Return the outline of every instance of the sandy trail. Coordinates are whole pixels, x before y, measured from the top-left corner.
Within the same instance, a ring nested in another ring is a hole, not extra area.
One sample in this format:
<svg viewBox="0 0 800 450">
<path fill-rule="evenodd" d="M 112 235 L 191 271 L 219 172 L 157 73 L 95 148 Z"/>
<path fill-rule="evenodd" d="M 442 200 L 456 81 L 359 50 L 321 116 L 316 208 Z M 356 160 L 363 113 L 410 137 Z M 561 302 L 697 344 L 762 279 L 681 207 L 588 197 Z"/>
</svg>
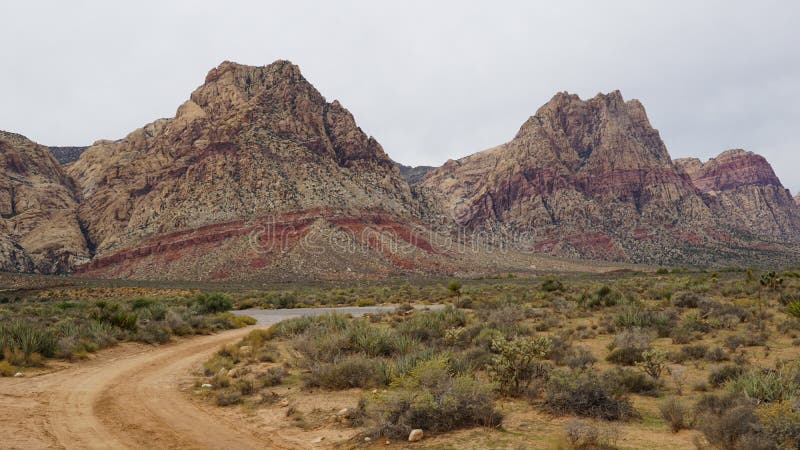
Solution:
<svg viewBox="0 0 800 450">
<path fill-rule="evenodd" d="M 238 424 L 228 422 L 214 415 L 213 408 L 206 408 L 194 402 L 179 390 L 180 380 L 190 376 L 190 372 L 222 345 L 239 339 L 253 328 L 247 328 L 182 341 L 164 346 L 146 348 L 140 345 L 123 345 L 102 354 L 95 360 L 32 378 L 0 380 L 0 433 L 3 437 L 2 448 L 243 448 L 292 448 L 282 444 L 276 436 L 260 436 Z"/>
<path fill-rule="evenodd" d="M 67 365 L 59 370 L 36 376 L 21 378 L 0 378 L 0 448 L 137 448 L 180 449 L 199 448 L 274 449 L 297 448 L 296 444 L 281 439 L 278 434 L 259 432 L 255 426 L 233 421 L 216 412 L 214 407 L 195 402 L 178 387 L 191 376 L 191 372 L 224 344 L 235 342 L 254 328 L 247 328 L 187 339 L 157 347 L 134 344 L 124 344 L 101 352 L 91 361 Z M 303 310 L 271 311 L 259 318 L 259 327 L 303 314 Z"/>
</svg>

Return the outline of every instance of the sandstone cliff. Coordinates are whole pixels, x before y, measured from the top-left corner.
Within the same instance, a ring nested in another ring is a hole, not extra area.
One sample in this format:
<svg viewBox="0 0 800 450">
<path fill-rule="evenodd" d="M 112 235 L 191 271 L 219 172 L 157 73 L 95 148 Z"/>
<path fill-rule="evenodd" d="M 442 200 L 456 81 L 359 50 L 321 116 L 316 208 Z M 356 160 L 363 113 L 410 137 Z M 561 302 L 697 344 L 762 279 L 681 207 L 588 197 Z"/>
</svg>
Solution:
<svg viewBox="0 0 800 450">
<path fill-rule="evenodd" d="M 719 224 L 726 228 L 768 240 L 787 241 L 796 241 L 800 236 L 800 211 L 790 194 L 783 186 L 766 159 L 752 152 L 737 149 L 726 151 L 704 163 L 694 158 L 676 160 L 676 165 L 687 174 L 700 192 Z"/>
<path fill-rule="evenodd" d="M 78 264 L 88 261 L 91 256 L 77 217 L 77 198 L 75 184 L 65 173 L 46 147 L 36 144 L 20 135 L 0 131 L 0 222 L 0 269 L 16 271 L 35 271 L 41 273 L 58 273 L 71 270 Z"/>
<path fill-rule="evenodd" d="M 329 102 L 302 76 L 298 67 L 284 60 L 260 68 L 226 62 L 209 72 L 204 84 L 194 91 L 172 119 L 160 119 L 118 141 L 100 141 L 89 147 L 68 170 L 80 185 L 83 200 L 79 212 L 99 255 L 87 270 L 117 276 L 165 276 L 223 278 L 247 264 L 256 273 L 290 257 L 273 252 L 259 253 L 246 241 L 253 232 L 271 222 L 293 229 L 268 239 L 299 239 L 312 229 L 321 234 L 332 232 L 331 223 L 356 227 L 361 223 L 376 222 L 390 227 L 402 223 L 407 227 L 424 214 L 416 197 L 378 143 L 358 128 L 352 115 L 337 101 Z M 381 255 L 374 264 L 391 267 L 403 264 L 388 261 Z M 199 273 L 179 266 L 196 266 Z M 346 264 L 339 264 L 338 270 L 346 270 Z"/>
<path fill-rule="evenodd" d="M 487 230 L 512 237 L 523 247 L 556 255 L 652 263 L 707 264 L 724 260 L 743 262 L 751 256 L 749 237 L 730 235 L 718 222 L 734 198 L 727 197 L 719 203 L 708 199 L 685 172 L 693 163 L 688 161 L 679 168 L 673 163 L 657 131 L 651 127 L 643 106 L 636 100 L 624 101 L 620 93 L 616 91 L 587 100 L 561 92 L 528 119 L 510 142 L 456 161 L 450 161 L 427 175 L 420 184 L 444 203 L 456 222 L 470 230 Z M 776 221 L 782 225 L 761 225 L 762 213 L 769 210 L 765 197 L 769 197 L 785 207 L 782 190 L 774 175 L 770 179 L 760 166 L 758 179 L 770 186 L 761 198 L 750 188 L 743 188 L 739 198 L 751 196 L 754 205 L 740 207 L 739 214 L 749 217 L 744 227 L 753 227 L 773 240 L 791 237 L 792 229 L 797 223 L 791 211 L 783 211 L 786 218 Z M 707 175 L 729 190 L 732 181 L 719 174 Z M 720 167 L 721 172 L 739 170 L 735 164 Z M 742 169 L 743 173 L 731 175 L 732 179 L 753 175 Z M 733 227 L 735 219 L 723 223 Z M 767 253 L 781 249 L 770 246 Z M 730 250 L 740 246 L 748 250 Z M 711 181 L 696 181 L 702 185 Z"/>
</svg>

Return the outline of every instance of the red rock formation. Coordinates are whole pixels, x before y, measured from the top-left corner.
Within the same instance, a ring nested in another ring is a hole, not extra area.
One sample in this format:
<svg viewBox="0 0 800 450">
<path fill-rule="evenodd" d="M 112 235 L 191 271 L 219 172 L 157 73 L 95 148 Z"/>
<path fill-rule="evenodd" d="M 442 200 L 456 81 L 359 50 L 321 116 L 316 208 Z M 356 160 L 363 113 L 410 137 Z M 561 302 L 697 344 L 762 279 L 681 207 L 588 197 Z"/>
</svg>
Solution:
<svg viewBox="0 0 800 450">
<path fill-rule="evenodd" d="M 657 131 L 651 127 L 642 104 L 635 100 L 624 101 L 619 91 L 585 100 L 561 92 L 529 118 L 510 142 L 456 161 L 450 161 L 427 174 L 421 184 L 444 205 L 456 222 L 470 230 L 510 230 L 534 250 L 561 256 L 584 257 L 651 263 L 708 264 L 725 260 L 741 262 L 750 257 L 749 251 L 729 250 L 736 247 L 759 246 L 746 236 L 734 236 L 722 230 L 745 215 L 751 220 L 743 222 L 771 240 L 789 238 L 795 222 L 783 199 L 770 203 L 765 197 L 781 198 L 783 190 L 771 170 L 761 165 L 724 158 L 714 171 L 702 171 L 702 178 L 693 178 L 683 172 L 700 162 L 687 161 L 678 168 L 672 161 Z M 749 205 L 735 215 L 736 219 L 721 223 L 722 211 L 732 210 L 731 198 L 719 205 L 709 200 L 694 183 L 732 189 L 742 184 L 742 180 L 766 193 L 761 205 Z M 781 226 L 761 226 L 762 213 L 770 210 L 766 203 L 779 205 L 787 219 L 774 220 Z"/>
<path fill-rule="evenodd" d="M 97 249 L 98 258 L 83 271 L 103 270 L 108 274 L 110 265 L 128 265 L 126 276 L 177 276 L 208 278 L 229 272 L 218 267 L 212 270 L 194 262 L 199 272 L 162 266 L 166 253 L 178 251 L 198 257 L 238 261 L 249 258 L 242 235 L 249 228 L 236 228 L 240 224 L 315 210 L 337 211 L 357 222 L 378 214 L 406 223 L 423 214 L 421 205 L 379 144 L 358 128 L 353 117 L 338 101 L 330 103 L 303 77 L 297 67 L 283 60 L 264 67 L 250 67 L 227 62 L 210 71 L 205 81 L 178 110 L 175 118 L 158 120 L 118 141 L 100 141 L 85 151 L 69 170 L 81 186 L 83 199 L 79 212 Z M 206 236 L 203 241 L 181 241 L 184 235 Z M 132 260 L 145 258 L 151 263 L 149 268 Z M 206 232 L 220 224 L 226 232 Z M 250 268 L 265 264 L 260 260 Z"/>
<path fill-rule="evenodd" d="M 783 186 L 766 159 L 752 152 L 737 149 L 726 151 L 704 163 L 696 159 L 686 159 L 676 160 L 676 165 L 688 175 L 703 197 L 716 218 L 718 224 L 745 234 L 751 234 L 767 240 L 796 241 L 800 236 L 800 211 L 790 194 Z"/>
</svg>

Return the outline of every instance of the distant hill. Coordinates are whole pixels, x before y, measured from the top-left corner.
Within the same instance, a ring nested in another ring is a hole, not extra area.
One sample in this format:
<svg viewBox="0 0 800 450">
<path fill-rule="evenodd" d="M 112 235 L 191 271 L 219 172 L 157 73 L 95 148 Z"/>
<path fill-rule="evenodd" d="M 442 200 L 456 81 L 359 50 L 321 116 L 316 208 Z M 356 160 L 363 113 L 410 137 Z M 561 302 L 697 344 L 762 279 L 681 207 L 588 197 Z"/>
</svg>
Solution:
<svg viewBox="0 0 800 450">
<path fill-rule="evenodd" d="M 80 156 L 89 146 L 65 147 L 52 147 L 48 147 L 53 155 L 60 164 L 65 164 L 73 162 L 77 160 Z"/>
</svg>

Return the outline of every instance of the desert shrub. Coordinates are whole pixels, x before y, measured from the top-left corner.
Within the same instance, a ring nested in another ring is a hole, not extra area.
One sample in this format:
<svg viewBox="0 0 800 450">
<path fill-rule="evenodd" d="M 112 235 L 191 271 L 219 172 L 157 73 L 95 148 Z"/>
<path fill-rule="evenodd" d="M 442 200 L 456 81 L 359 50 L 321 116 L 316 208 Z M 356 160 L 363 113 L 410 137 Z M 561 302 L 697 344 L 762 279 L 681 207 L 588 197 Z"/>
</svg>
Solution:
<svg viewBox="0 0 800 450">
<path fill-rule="evenodd" d="M 569 372 L 557 371 L 552 374 L 545 387 L 545 395 L 544 404 L 553 414 L 571 414 L 583 417 L 589 417 L 606 420 L 626 420 L 638 416 L 628 399 L 608 387 L 594 374 L 590 372 L 577 375 Z"/>
<path fill-rule="evenodd" d="M 370 435 L 405 439 L 411 430 L 417 428 L 440 432 L 466 427 L 479 426 L 494 426 L 500 423 L 502 416 L 494 408 L 491 386 L 482 383 L 469 376 L 452 376 L 450 367 L 446 358 L 441 357 L 421 362 L 405 375 L 392 382 L 392 389 L 382 398 L 367 405 L 367 420 L 371 422 Z"/>
<path fill-rule="evenodd" d="M 607 355 L 606 360 L 615 364 L 629 366 L 633 366 L 642 360 L 642 355 L 645 350 L 637 347 L 624 347 L 620 348 L 617 348 L 613 350 Z"/>
<path fill-rule="evenodd" d="M 671 302 L 673 306 L 684 308 L 697 308 L 703 298 L 697 293 L 689 291 L 680 291 L 675 293 L 671 297 Z"/>
<path fill-rule="evenodd" d="M 659 392 L 659 383 L 642 372 L 630 368 L 616 367 L 603 372 L 602 376 L 604 384 L 614 391 L 617 395 L 630 394 L 628 393 L 652 396 L 657 396 Z"/>
<path fill-rule="evenodd" d="M 692 311 L 686 314 L 686 315 L 680 323 L 679 327 L 692 332 L 702 333 L 706 333 L 710 331 L 711 327 L 709 323 L 701 317 L 700 313 L 696 311 Z"/>
<path fill-rule="evenodd" d="M 697 339 L 697 335 L 692 331 L 688 329 L 679 326 L 672 330 L 670 334 L 673 344 L 687 344 Z"/>
<path fill-rule="evenodd" d="M 792 449 L 800 448 L 800 410 L 795 402 L 779 402 L 762 407 L 757 409 L 756 413 L 763 430 L 765 434 L 771 438 L 771 440 L 778 444 L 779 448 Z"/>
<path fill-rule="evenodd" d="M 240 391 L 241 395 L 246 396 L 255 393 L 256 389 L 255 383 L 252 379 L 248 378 L 242 378 L 237 380 L 234 387 Z"/>
<path fill-rule="evenodd" d="M 242 393 L 238 388 L 234 387 L 230 387 L 217 391 L 215 399 L 217 406 L 227 406 L 236 404 L 241 403 L 242 399 Z"/>
<path fill-rule="evenodd" d="M 52 332 L 39 326 L 19 320 L 13 320 L 8 322 L 0 322 L 0 350 L 9 349 L 13 351 L 20 351 L 27 357 L 33 354 L 38 354 L 46 357 L 50 357 L 54 356 L 57 349 L 57 341 Z"/>
<path fill-rule="evenodd" d="M 688 427 L 687 413 L 687 409 L 683 402 L 674 397 L 670 397 L 659 405 L 659 411 L 661 416 L 670 426 L 673 433 L 680 431 L 680 430 Z"/>
<path fill-rule="evenodd" d="M 270 387 L 278 385 L 283 381 L 283 378 L 288 374 L 285 370 L 280 367 L 271 367 L 266 370 L 267 371 L 262 373 L 257 376 L 257 380 L 260 385 L 264 387 Z"/>
<path fill-rule="evenodd" d="M 544 358 L 551 360 L 558 365 L 566 365 L 566 359 L 573 353 L 574 349 L 572 345 L 570 337 L 566 334 L 562 333 L 560 334 L 551 335 L 547 338 L 550 342 L 549 348 Z"/>
<path fill-rule="evenodd" d="M 661 337 L 666 337 L 674 327 L 677 317 L 674 312 L 662 310 L 654 310 L 646 309 L 637 304 L 628 304 L 615 318 L 615 324 L 620 328 L 626 329 L 637 328 L 652 328 L 656 330 L 657 334 Z"/>
<path fill-rule="evenodd" d="M 562 282 L 556 279 L 552 278 L 547 278 L 541 283 L 540 287 L 543 291 L 547 292 L 564 291 L 564 286 Z"/>
<path fill-rule="evenodd" d="M 590 369 L 597 361 L 588 348 L 584 347 L 575 347 L 566 357 L 564 361 L 566 366 L 574 370 L 583 370 Z"/>
<path fill-rule="evenodd" d="M 387 356 L 391 356 L 398 353 L 406 353 L 419 344 L 416 340 L 404 335 L 399 335 L 393 330 L 372 326 L 363 321 L 356 321 L 352 327 L 348 330 L 348 335 L 350 343 L 354 352 L 363 353 L 370 357 Z"/>
<path fill-rule="evenodd" d="M 618 431 L 614 428 L 606 427 L 602 429 L 593 423 L 582 420 L 575 419 L 568 422 L 564 425 L 562 429 L 568 445 L 571 450 L 612 450 L 617 448 Z"/>
<path fill-rule="evenodd" d="M 800 367 L 798 363 L 784 365 L 774 369 L 753 368 L 744 372 L 729 382 L 729 387 L 733 392 L 742 393 L 753 399 L 766 403 L 787 401 L 800 395 Z"/>
<path fill-rule="evenodd" d="M 701 344 L 697 344 L 695 345 L 686 345 L 681 348 L 680 353 L 684 356 L 686 360 L 698 360 L 704 358 L 708 351 L 708 346 Z"/>
<path fill-rule="evenodd" d="M 735 394 L 729 394 L 720 396 L 712 394 L 705 394 L 695 406 L 695 413 L 697 428 L 702 431 L 709 443 L 717 447 L 727 449 L 745 449 L 772 448 L 767 441 L 768 437 L 763 436 L 752 401 Z"/>
<path fill-rule="evenodd" d="M 713 387 L 718 387 L 726 383 L 731 380 L 736 378 L 744 373 L 744 368 L 734 365 L 724 365 L 712 369 L 708 377 L 709 384 Z"/>
<path fill-rule="evenodd" d="M 352 352 L 350 339 L 346 332 L 324 332 L 316 330 L 297 337 L 293 341 L 293 347 L 305 358 L 300 363 L 304 365 L 320 362 L 330 363 Z"/>
<path fill-rule="evenodd" d="M 265 294 L 263 301 L 264 306 L 276 309 L 288 309 L 297 307 L 298 304 L 296 296 L 290 293 L 282 292 L 272 293 Z"/>
<path fill-rule="evenodd" d="M 621 293 L 615 290 L 612 290 L 609 286 L 605 285 L 597 289 L 594 293 L 588 294 L 584 293 L 578 300 L 579 305 L 589 308 L 607 307 L 616 305 L 622 301 L 623 297 Z"/>
<path fill-rule="evenodd" d="M 461 352 L 450 355 L 450 363 L 455 374 L 469 374 L 479 370 L 483 370 L 488 367 L 491 363 L 493 355 L 488 351 L 482 348 L 471 347 Z"/>
<path fill-rule="evenodd" d="M 138 330 L 135 338 L 136 340 L 152 344 L 162 344 L 169 341 L 171 337 L 169 330 L 162 324 L 158 322 L 149 322 Z"/>
<path fill-rule="evenodd" d="M 492 342 L 497 339 L 504 339 L 505 335 L 500 331 L 494 328 L 487 327 L 483 327 L 472 340 L 473 345 L 487 350 L 491 350 Z"/>
<path fill-rule="evenodd" d="M 400 323 L 397 328 L 397 332 L 411 338 L 425 343 L 441 339 L 444 335 L 446 330 L 452 328 L 465 326 L 467 322 L 466 314 L 461 310 L 449 306 L 440 310 L 422 311 L 418 311 L 414 313 L 406 320 Z"/>
<path fill-rule="evenodd" d="M 793 300 L 786 305 L 786 313 L 795 318 L 800 318 L 800 300 Z"/>
<path fill-rule="evenodd" d="M 509 341 L 502 339 L 492 342 L 492 348 L 496 353 L 490 364 L 489 371 L 493 380 L 497 382 L 501 391 L 510 395 L 518 395 L 530 385 L 531 380 L 542 372 L 542 365 L 540 361 L 550 349 L 550 340 L 544 337 L 537 337 L 533 338 L 523 337 Z"/>
<path fill-rule="evenodd" d="M 349 319 L 347 315 L 334 312 L 333 313 L 314 316 L 308 315 L 281 321 L 271 326 L 269 332 L 271 337 L 295 337 L 305 333 L 312 329 L 318 330 L 321 332 L 333 332 L 345 330 L 349 325 Z"/>
<path fill-rule="evenodd" d="M 611 352 L 607 355 L 606 360 L 613 363 L 622 365 L 631 366 L 641 361 L 643 352 L 649 349 L 651 339 L 650 335 L 640 330 L 633 329 L 624 331 L 616 335 L 609 346 Z"/>
<path fill-rule="evenodd" d="M 141 309 L 148 308 L 155 304 L 156 300 L 151 298 L 145 297 L 137 298 L 132 300 L 131 304 L 131 308 L 135 310 Z"/>
<path fill-rule="evenodd" d="M 739 323 L 744 322 L 751 318 L 751 313 L 745 309 L 732 303 L 722 302 L 707 299 L 703 299 L 698 302 L 698 306 L 702 318 L 719 318 L 728 316 L 736 319 Z"/>
<path fill-rule="evenodd" d="M 519 323 L 526 318 L 526 312 L 524 308 L 518 304 L 506 302 L 504 304 L 496 305 L 490 309 L 481 309 L 479 313 L 483 326 L 498 330 L 504 335 L 511 336 L 526 334 L 526 329 Z"/>
<path fill-rule="evenodd" d="M 728 354 L 725 350 L 718 346 L 715 346 L 708 349 L 704 357 L 708 361 L 717 362 L 726 361 L 730 359 Z"/>
<path fill-rule="evenodd" d="M 318 387 L 329 389 L 345 389 L 359 387 L 375 387 L 385 385 L 389 380 L 389 372 L 385 361 L 378 359 L 372 359 L 357 355 L 351 355 L 332 363 L 315 363 L 310 366 L 309 373 L 304 374 L 304 380 L 307 386 Z"/>
<path fill-rule="evenodd" d="M 766 344 L 767 336 L 761 333 L 744 333 L 740 334 L 729 335 L 724 342 L 725 347 L 731 350 L 735 350 L 740 347 L 758 346 Z"/>
<path fill-rule="evenodd" d="M 131 331 L 135 331 L 137 328 L 138 314 L 133 312 L 129 312 L 118 310 L 106 316 L 106 320 L 112 325 L 125 330 Z"/>
<path fill-rule="evenodd" d="M 0 377 L 9 377 L 14 376 L 17 372 L 17 368 L 10 363 L 6 360 L 2 360 L 0 363 Z"/>
<path fill-rule="evenodd" d="M 198 310 L 202 313 L 215 313 L 228 311 L 233 308 L 233 304 L 229 297 L 223 294 L 217 293 L 200 293 L 195 296 L 194 302 Z"/>
</svg>

